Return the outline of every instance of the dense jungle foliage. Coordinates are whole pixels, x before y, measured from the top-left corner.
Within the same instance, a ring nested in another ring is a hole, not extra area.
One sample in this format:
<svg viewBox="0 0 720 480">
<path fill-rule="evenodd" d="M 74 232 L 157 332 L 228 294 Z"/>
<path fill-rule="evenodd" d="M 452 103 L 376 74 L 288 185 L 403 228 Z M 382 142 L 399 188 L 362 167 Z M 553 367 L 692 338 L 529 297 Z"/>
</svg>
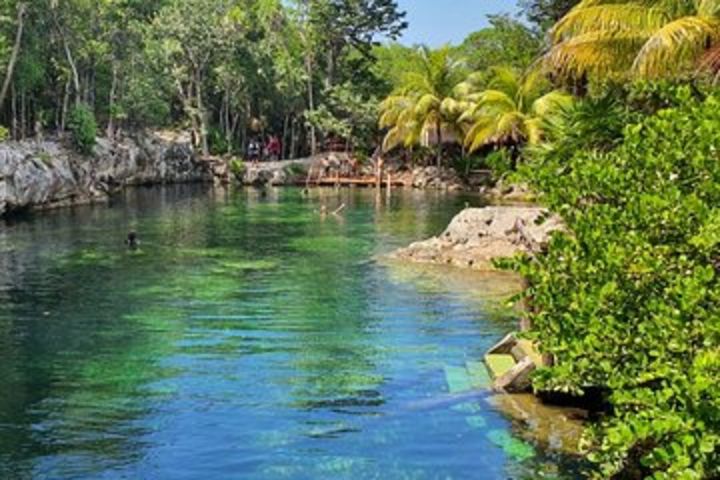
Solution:
<svg viewBox="0 0 720 480">
<path fill-rule="evenodd" d="M 386 151 L 434 162 L 495 169 L 497 174 L 527 182 L 538 192 L 543 203 L 564 217 L 569 231 L 556 237 L 544 255 L 514 264 L 530 281 L 526 294 L 534 327 L 529 334 L 555 362 L 534 377 L 537 390 L 601 396 L 605 407 L 588 431 L 584 445 L 597 478 L 720 479 L 720 318 L 718 314 L 720 262 L 720 95 L 714 85 L 720 71 L 720 0 L 523 0 L 523 19 L 502 15 L 490 17 L 489 26 L 470 35 L 461 45 L 436 48 L 395 44 L 407 23 L 395 0 L 39 0 L 31 2 L 0 1 L 0 64 L 4 66 L 0 98 L 0 137 L 17 139 L 69 131 L 77 148 L 88 153 L 99 130 L 111 138 L 135 128 L 189 128 L 203 154 L 242 153 L 251 137 L 275 132 L 282 140 L 284 158 L 316 152 L 337 138 L 348 147 L 369 153 L 381 144 Z"/>
<path fill-rule="evenodd" d="M 616 102 L 609 107 L 606 100 L 589 100 L 569 116 L 583 125 L 580 131 L 537 153 L 521 170 L 520 174 L 542 193 L 542 202 L 563 216 L 570 231 L 553 239 L 547 254 L 518 266 L 530 283 L 527 295 L 533 329 L 529 335 L 554 357 L 554 366 L 539 372 L 534 381 L 539 390 L 598 395 L 597 386 L 607 403 L 608 412 L 590 431 L 584 446 L 590 458 L 598 464 L 597 478 L 714 479 L 720 474 L 720 392 L 717 381 L 720 376 L 719 274 L 720 218 L 718 214 L 720 171 L 718 160 L 720 109 L 720 96 L 696 99 L 689 88 L 680 88 L 673 97 L 675 105 L 644 118 Z M 585 109 L 596 110 L 602 107 L 607 116 L 584 122 Z M 606 152 L 611 136 L 614 128 L 618 145 Z M 638 123 L 621 124 L 634 118 Z"/>
<path fill-rule="evenodd" d="M 7 0 L 0 2 L 0 62 L 4 82 L 0 94 L 0 121 L 14 140 L 70 130 L 74 111 L 90 111 L 101 134 L 112 138 L 129 130 L 144 128 L 182 128 L 191 130 L 202 154 L 244 153 L 250 139 L 274 134 L 282 141 L 282 157 L 295 157 L 318 151 L 333 142 L 368 154 L 379 144 L 378 111 L 380 101 L 406 82 L 407 73 L 424 67 L 422 50 L 392 42 L 406 29 L 405 15 L 394 0 L 161 0 L 150 2 L 134 0 Z M 541 30 L 518 19 L 502 15 L 491 17 L 489 26 L 471 34 L 463 44 L 449 49 L 446 58 L 452 70 L 451 77 L 460 83 L 466 73 L 483 71 L 500 63 L 522 72 L 542 49 Z"/>
<path fill-rule="evenodd" d="M 443 143 L 460 143 L 466 153 L 478 152 L 477 164 L 498 168 L 513 181 L 526 181 L 540 196 L 541 202 L 564 217 L 569 231 L 555 238 L 544 255 L 512 264 L 528 279 L 529 287 L 524 295 L 533 327 L 528 334 L 554 362 L 533 378 L 537 391 L 572 395 L 602 406 L 582 445 L 594 468 L 589 474 L 597 478 L 720 479 L 720 346 L 718 226 L 720 93 L 717 88 L 720 9 L 719 2 L 609 1 L 585 0 L 578 2 L 533 3 L 527 13 L 538 22 L 538 33 L 547 24 L 546 44 L 539 40 L 532 60 L 517 65 L 511 47 L 505 61 L 471 72 L 468 62 L 455 62 L 451 51 L 421 52 L 420 67 L 408 73 L 381 105 L 381 126 L 388 128 L 384 148 L 434 146 L 438 158 L 443 158 Z"/>
<path fill-rule="evenodd" d="M 0 60 L 5 78 L 0 93 L 0 119 L 15 140 L 69 129 L 82 111 L 91 113 L 108 138 L 130 129 L 167 127 L 191 129 L 203 154 L 242 151 L 251 136 L 272 133 L 282 138 L 286 156 L 297 156 L 321 147 L 320 141 L 335 134 L 368 142 L 368 125 L 376 133 L 375 98 L 388 92 L 386 80 L 372 73 L 379 39 L 395 39 L 405 27 L 404 15 L 393 0 L 340 1 L 336 0 L 168 0 L 53 0 L 21 1 L 0 1 Z"/>
</svg>

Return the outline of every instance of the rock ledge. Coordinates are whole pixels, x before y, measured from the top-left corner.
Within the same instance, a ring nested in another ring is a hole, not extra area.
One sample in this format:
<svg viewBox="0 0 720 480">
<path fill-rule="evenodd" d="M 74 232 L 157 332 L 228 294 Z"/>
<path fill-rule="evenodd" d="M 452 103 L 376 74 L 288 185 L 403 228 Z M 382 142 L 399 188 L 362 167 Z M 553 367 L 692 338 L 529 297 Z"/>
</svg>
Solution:
<svg viewBox="0 0 720 480">
<path fill-rule="evenodd" d="M 565 229 L 561 219 L 540 207 L 488 207 L 476 209 L 466 209 L 454 218 L 445 232 L 438 237 L 415 243 L 392 254 L 393 258 L 423 263 L 442 264 L 479 270 L 493 270 L 493 259 L 511 257 L 519 253 L 535 253 L 541 251 L 547 244 L 552 232 Z"/>
</svg>

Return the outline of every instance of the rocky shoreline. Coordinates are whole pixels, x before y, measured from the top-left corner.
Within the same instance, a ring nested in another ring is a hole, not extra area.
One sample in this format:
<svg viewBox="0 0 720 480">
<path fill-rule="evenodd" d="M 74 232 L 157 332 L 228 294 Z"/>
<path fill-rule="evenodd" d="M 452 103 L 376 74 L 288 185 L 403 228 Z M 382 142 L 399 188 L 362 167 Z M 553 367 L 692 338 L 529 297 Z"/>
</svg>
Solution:
<svg viewBox="0 0 720 480">
<path fill-rule="evenodd" d="M 64 138 L 0 143 L 0 216 L 23 210 L 38 210 L 106 201 L 112 194 L 128 186 L 198 182 L 212 182 L 260 187 L 279 186 L 320 185 L 320 181 L 339 177 L 374 178 L 374 168 L 369 161 L 351 171 L 349 166 L 354 164 L 351 155 L 343 153 L 323 153 L 313 157 L 291 160 L 242 164 L 242 171 L 233 171 L 233 159 L 217 157 L 202 160 L 196 153 L 189 133 L 170 131 L 137 132 L 113 141 L 100 137 L 91 155 L 78 154 Z M 388 165 L 384 178 L 391 178 L 393 185 L 409 188 L 454 191 L 463 190 L 466 186 L 462 179 L 450 168 L 424 167 L 405 168 L 399 165 Z"/>
<path fill-rule="evenodd" d="M 260 187 L 273 186 L 314 185 L 324 180 L 328 182 L 336 178 L 374 179 L 376 174 L 374 165 L 368 161 L 361 165 L 353 161 L 353 157 L 346 153 L 329 152 L 307 158 L 272 162 L 246 163 L 241 173 L 236 173 L 237 181 L 243 185 Z M 383 172 L 383 187 L 389 178 L 393 185 L 406 188 L 457 191 L 466 189 L 466 184 L 453 169 L 430 166 L 407 167 L 399 164 L 389 164 Z M 222 165 L 220 170 L 216 170 L 216 177 L 230 176 L 229 166 Z"/>
<path fill-rule="evenodd" d="M 0 216 L 21 210 L 45 209 L 104 201 L 112 194 L 127 186 L 212 181 L 212 173 L 206 164 L 199 160 L 195 155 L 189 134 L 174 132 L 159 131 L 141 133 L 111 142 L 106 139 L 99 139 L 92 155 L 81 155 L 76 152 L 61 139 L 38 141 L 7 142 L 0 144 Z"/>
<path fill-rule="evenodd" d="M 439 236 L 412 244 L 391 254 L 389 258 L 396 265 L 423 264 L 430 268 L 438 268 L 443 265 L 460 272 L 474 273 L 480 276 L 473 280 L 473 288 L 485 288 L 483 282 L 486 275 L 497 275 L 494 260 L 511 257 L 520 253 L 535 254 L 546 248 L 553 232 L 566 230 L 560 217 L 540 207 L 520 206 L 492 206 L 484 208 L 465 209 L 454 218 L 445 231 Z M 489 402 L 496 408 L 503 412 L 518 425 L 523 437 L 552 450 L 576 456 L 588 413 L 585 409 L 547 405 L 537 397 L 529 393 L 529 376 L 544 360 L 528 341 L 520 340 L 507 354 L 523 353 L 526 357 L 501 378 L 494 377 L 489 359 L 496 345 L 485 357 L 495 394 L 489 397 Z M 530 346 L 530 351 L 519 352 L 520 342 L 523 347 Z M 521 290 L 522 278 L 517 277 L 517 290 Z M 519 379 L 518 385 L 503 384 L 506 379 L 509 383 Z M 510 338 L 515 338 L 512 334 L 497 345 L 500 346 Z M 523 330 L 522 320 L 519 328 Z"/>
<path fill-rule="evenodd" d="M 454 218 L 444 233 L 437 237 L 414 243 L 391 254 L 392 258 L 422 263 L 448 265 L 482 271 L 493 270 L 493 261 L 500 258 L 511 257 L 519 253 L 533 253 L 543 250 L 549 241 L 551 233 L 565 228 L 560 218 L 539 207 L 496 206 L 492 207 L 466 209 Z"/>
</svg>

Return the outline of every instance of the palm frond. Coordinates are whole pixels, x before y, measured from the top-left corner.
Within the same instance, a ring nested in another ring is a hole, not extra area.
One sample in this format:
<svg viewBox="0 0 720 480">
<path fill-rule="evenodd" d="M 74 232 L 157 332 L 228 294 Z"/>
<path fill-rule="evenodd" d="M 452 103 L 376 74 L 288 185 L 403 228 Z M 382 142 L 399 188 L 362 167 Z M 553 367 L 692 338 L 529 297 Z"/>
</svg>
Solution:
<svg viewBox="0 0 720 480">
<path fill-rule="evenodd" d="M 545 129 L 543 119 L 536 117 L 527 120 L 524 125 L 524 129 L 526 133 L 528 142 L 531 145 L 536 145 L 540 144 L 543 138 Z"/>
<path fill-rule="evenodd" d="M 697 7 L 697 15 L 701 17 L 717 17 L 720 13 L 720 0 L 699 0 Z"/>
<path fill-rule="evenodd" d="M 592 32 L 632 32 L 640 30 L 650 31 L 661 27 L 673 19 L 662 9 L 629 2 L 625 3 L 604 4 L 572 9 L 569 13 L 554 26 L 550 34 L 551 39 L 555 42 Z"/>
<path fill-rule="evenodd" d="M 670 72 L 674 72 L 694 66 L 709 44 L 720 37 L 720 22 L 715 18 L 689 17 L 683 17 L 665 25 L 652 35 L 640 50 L 632 66 L 633 70 L 642 77 L 651 78 L 664 76 Z"/>
<path fill-rule="evenodd" d="M 482 111 L 490 111 L 501 110 L 499 111 L 515 110 L 517 107 L 515 100 L 506 92 L 498 90 L 486 90 L 478 95 L 478 98 L 476 104 L 478 109 Z"/>
<path fill-rule="evenodd" d="M 465 145 L 470 152 L 474 152 L 487 144 L 491 143 L 496 134 L 495 123 L 491 117 L 482 117 L 475 122 L 469 129 L 465 138 Z"/>
<path fill-rule="evenodd" d="M 505 92 L 509 96 L 514 98 L 517 96 L 520 85 L 520 74 L 512 68 L 503 66 L 497 66 L 492 68 L 491 69 L 490 78 L 488 84 L 489 88 Z"/>
<path fill-rule="evenodd" d="M 498 141 L 504 140 L 505 141 L 509 140 L 516 143 L 519 143 L 526 139 L 527 135 L 524 129 L 526 118 L 522 113 L 516 111 L 502 114 L 497 120 L 496 133 Z"/>
<path fill-rule="evenodd" d="M 587 74 L 603 77 L 610 77 L 623 74 L 630 71 L 638 52 L 646 42 L 649 36 L 648 32 L 629 32 L 608 36 L 603 32 L 593 32 L 574 37 L 558 44 L 551 48 L 544 58 L 544 63 L 548 69 L 555 72 L 561 76 L 579 78 Z"/>
<path fill-rule="evenodd" d="M 574 98 L 573 96 L 559 90 L 554 90 L 540 97 L 533 102 L 531 110 L 534 116 L 539 117 L 543 117 L 556 115 L 565 110 L 569 109 L 574 103 Z"/>
<path fill-rule="evenodd" d="M 415 106 L 415 114 L 419 116 L 424 116 L 428 115 L 432 112 L 440 108 L 441 100 L 437 96 L 428 93 L 420 97 L 417 102 Z"/>
</svg>

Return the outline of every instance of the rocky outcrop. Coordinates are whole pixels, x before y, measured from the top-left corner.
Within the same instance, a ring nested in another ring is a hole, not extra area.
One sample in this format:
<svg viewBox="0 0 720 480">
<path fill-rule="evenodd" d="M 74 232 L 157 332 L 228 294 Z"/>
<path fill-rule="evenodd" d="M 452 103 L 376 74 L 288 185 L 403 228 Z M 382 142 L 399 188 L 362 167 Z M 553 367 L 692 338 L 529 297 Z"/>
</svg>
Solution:
<svg viewBox="0 0 720 480">
<path fill-rule="evenodd" d="M 92 155 L 80 155 L 60 140 L 11 142 L 0 144 L 0 216 L 16 210 L 49 208 L 105 200 L 112 193 L 123 187 L 133 185 L 191 182 L 211 180 L 211 175 L 203 162 L 199 161 L 194 153 L 189 135 L 175 132 L 151 132 L 127 137 L 115 142 L 99 139 Z"/>
<path fill-rule="evenodd" d="M 531 207 L 489 207 L 478 209 L 466 209 L 454 218 L 445 232 L 438 237 L 415 243 L 394 253 L 394 258 L 424 263 L 444 264 L 480 270 L 493 270 L 492 262 L 496 259 L 513 256 L 522 252 L 534 253 L 542 250 L 546 245 L 552 232 L 563 229 L 563 224 L 559 217 L 549 214 L 546 209 Z"/>
<path fill-rule="evenodd" d="M 410 171 L 402 172 L 398 175 L 398 180 L 400 180 L 407 186 L 419 189 L 427 189 L 457 191 L 465 189 L 465 184 L 454 169 L 450 168 L 441 168 L 431 166 L 427 167 L 416 167 Z"/>
<path fill-rule="evenodd" d="M 320 161 L 316 158 L 305 158 L 294 160 L 265 162 L 261 162 L 257 164 L 246 163 L 241 176 L 240 181 L 243 185 L 262 186 L 272 186 L 295 185 L 304 184 L 308 174 Z"/>
</svg>

